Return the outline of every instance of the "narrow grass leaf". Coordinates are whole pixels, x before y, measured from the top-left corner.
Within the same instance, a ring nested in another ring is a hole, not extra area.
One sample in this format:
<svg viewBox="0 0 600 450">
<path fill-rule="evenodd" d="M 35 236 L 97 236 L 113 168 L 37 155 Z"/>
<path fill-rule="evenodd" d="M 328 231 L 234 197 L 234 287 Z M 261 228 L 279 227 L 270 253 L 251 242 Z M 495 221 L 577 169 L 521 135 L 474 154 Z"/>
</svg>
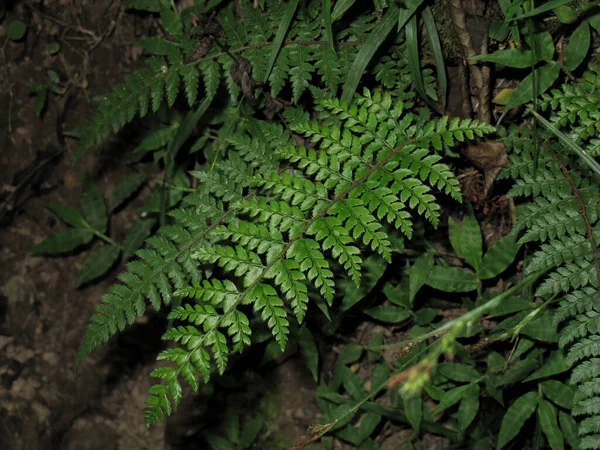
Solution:
<svg viewBox="0 0 600 450">
<path fill-rule="evenodd" d="M 335 51 L 334 43 L 333 38 L 332 21 L 331 14 L 331 0 L 323 0 L 323 4 L 322 8 L 323 14 L 323 19 L 325 30 L 327 40 L 333 51 Z"/>
<path fill-rule="evenodd" d="M 436 68 L 437 78 L 439 86 L 443 110 L 446 108 L 447 94 L 447 77 L 444 57 L 438 32 L 430 6 L 426 6 L 423 10 L 421 15 L 427 34 Z"/>
<path fill-rule="evenodd" d="M 263 82 L 267 82 L 275 63 L 285 37 L 295 14 L 299 1 L 300 0 L 292 0 L 288 2 L 280 23 L 275 37 L 269 58 Z"/>
</svg>

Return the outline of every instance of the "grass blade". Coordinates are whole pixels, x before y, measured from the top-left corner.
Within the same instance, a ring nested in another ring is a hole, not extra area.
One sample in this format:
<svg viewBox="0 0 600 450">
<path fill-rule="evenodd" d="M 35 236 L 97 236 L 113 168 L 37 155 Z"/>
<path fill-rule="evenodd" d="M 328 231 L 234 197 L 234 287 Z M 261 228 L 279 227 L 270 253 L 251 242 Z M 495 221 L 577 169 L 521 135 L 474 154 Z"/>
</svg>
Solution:
<svg viewBox="0 0 600 450">
<path fill-rule="evenodd" d="M 423 9 L 422 17 L 430 44 L 436 68 L 437 77 L 439 85 L 442 106 L 444 111 L 446 109 L 447 93 L 447 79 L 445 63 L 442 49 L 437 28 L 429 5 Z"/>
<path fill-rule="evenodd" d="M 336 1 L 334 8 L 333 8 L 331 20 L 333 22 L 337 20 L 342 17 L 345 12 L 354 4 L 356 0 L 338 0 L 340 1 Z"/>
<path fill-rule="evenodd" d="M 361 47 L 346 78 L 343 88 L 341 99 L 343 101 L 349 102 L 352 100 L 364 71 L 378 49 L 390 33 L 396 22 L 399 9 L 396 5 L 391 5 L 374 30 L 370 33 L 368 37 Z"/>
<path fill-rule="evenodd" d="M 331 0 L 323 0 L 323 4 L 322 8 L 323 12 L 323 18 L 326 35 L 327 40 L 332 49 L 335 51 L 333 39 L 332 23 L 331 14 Z"/>
<path fill-rule="evenodd" d="M 299 0 L 292 0 L 287 5 L 277 31 L 277 33 L 273 42 L 273 47 L 269 59 L 264 79 L 263 81 L 267 82 L 274 65 L 286 34 L 289 28 L 298 6 Z"/>
<path fill-rule="evenodd" d="M 414 14 L 405 27 L 405 36 L 407 47 L 407 58 L 408 66 L 415 84 L 417 92 L 425 100 L 427 100 L 427 96 L 425 92 L 423 79 L 420 66 L 417 19 Z"/>
<path fill-rule="evenodd" d="M 530 111 L 543 126 L 557 137 L 567 147 L 573 151 L 582 158 L 587 165 L 596 173 L 600 176 L 600 164 L 575 142 L 569 137 L 558 129 L 550 122 L 534 110 L 529 108 Z"/>
<path fill-rule="evenodd" d="M 573 0 L 553 0 L 545 3 L 545 4 L 519 16 L 513 18 L 510 20 L 518 20 L 535 16 L 551 10 L 555 8 L 563 5 L 572 1 Z"/>
</svg>

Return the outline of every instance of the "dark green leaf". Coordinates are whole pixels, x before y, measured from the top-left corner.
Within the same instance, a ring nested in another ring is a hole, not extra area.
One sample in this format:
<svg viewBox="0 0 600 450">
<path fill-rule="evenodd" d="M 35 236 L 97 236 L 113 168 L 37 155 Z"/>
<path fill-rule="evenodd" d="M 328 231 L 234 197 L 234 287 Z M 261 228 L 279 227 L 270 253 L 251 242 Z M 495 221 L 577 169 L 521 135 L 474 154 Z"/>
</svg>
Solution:
<svg viewBox="0 0 600 450">
<path fill-rule="evenodd" d="M 239 443 L 240 435 L 240 419 L 238 411 L 234 407 L 229 407 L 226 411 L 224 419 L 223 427 L 227 435 L 228 440 L 233 443 Z"/>
<path fill-rule="evenodd" d="M 526 18 L 535 16 L 551 10 L 560 6 L 564 5 L 568 3 L 573 0 L 553 0 L 546 2 L 542 5 L 526 13 L 516 17 L 512 18 L 512 20 L 520 20 Z"/>
<path fill-rule="evenodd" d="M 160 8 L 161 17 L 163 26 L 167 33 L 173 36 L 177 36 L 183 34 L 183 26 L 180 17 L 177 12 L 172 9 L 171 6 L 165 5 Z"/>
<path fill-rule="evenodd" d="M 558 337 L 556 326 L 554 325 L 551 317 L 547 315 L 533 320 L 529 322 L 521 329 L 521 333 L 539 341 L 546 342 L 556 342 Z"/>
<path fill-rule="evenodd" d="M 564 64 L 566 68 L 572 71 L 578 68 L 585 59 L 589 51 L 591 42 L 591 35 L 588 21 L 584 20 L 575 30 L 569 39 L 567 49 L 565 55 Z"/>
<path fill-rule="evenodd" d="M 209 432 L 205 432 L 204 435 L 205 438 L 212 450 L 236 450 L 235 446 L 227 440 L 213 433 Z"/>
<path fill-rule="evenodd" d="M 520 431 L 527 420 L 531 416 L 535 410 L 537 405 L 538 396 L 536 392 L 528 392 L 513 402 L 506 412 L 503 418 L 498 436 L 498 440 L 497 449 L 500 450 L 506 446 Z"/>
<path fill-rule="evenodd" d="M 415 434 L 419 433 L 422 416 L 422 397 L 419 395 L 414 395 L 404 400 L 404 409 L 408 420 L 412 427 Z"/>
<path fill-rule="evenodd" d="M 51 55 L 53 55 L 59 52 L 61 47 L 59 43 L 55 41 L 51 42 L 46 45 L 46 51 Z"/>
<path fill-rule="evenodd" d="M 463 397 L 459 407 L 457 416 L 459 427 L 463 431 L 467 429 L 474 419 L 477 414 L 479 407 L 479 388 L 477 384 L 471 384 L 468 390 Z"/>
<path fill-rule="evenodd" d="M 49 209 L 61 220 L 66 224 L 70 225 L 76 228 L 89 228 L 86 223 L 80 212 L 76 209 L 70 206 L 56 203 L 46 205 Z"/>
<path fill-rule="evenodd" d="M 152 12 L 159 12 L 160 8 L 163 3 L 163 0 L 125 0 L 122 5 L 126 8 L 141 10 Z"/>
<path fill-rule="evenodd" d="M 385 271 L 387 264 L 379 255 L 370 255 L 363 263 L 363 268 L 362 279 L 359 289 L 353 283 L 348 285 L 348 289 L 342 299 L 341 310 L 345 312 L 371 292 L 371 291 Z"/>
<path fill-rule="evenodd" d="M 381 415 L 371 411 L 367 411 L 360 420 L 360 424 L 357 431 L 358 443 L 360 443 L 371 435 L 375 430 L 381 421 Z"/>
<path fill-rule="evenodd" d="M 307 367 L 313 376 L 314 380 L 318 382 L 318 368 L 319 354 L 312 333 L 308 328 L 304 326 L 298 332 L 298 342 L 301 354 Z"/>
<path fill-rule="evenodd" d="M 564 24 L 569 24 L 573 23 L 577 20 L 578 16 L 576 11 L 572 8 L 568 6 L 564 5 L 562 6 L 556 7 L 553 11 L 557 17 L 560 22 Z"/>
<path fill-rule="evenodd" d="M 40 117 L 46 104 L 48 92 L 48 88 L 44 87 L 43 88 L 36 91 L 35 96 L 35 100 L 34 104 L 36 116 Z"/>
<path fill-rule="evenodd" d="M 562 351 L 555 351 L 551 353 L 549 358 L 545 361 L 541 367 L 528 377 L 525 381 L 529 381 L 537 379 L 551 376 L 557 374 L 566 372 L 569 368 L 565 361 Z"/>
<path fill-rule="evenodd" d="M 512 94 L 510 99 L 506 105 L 505 110 L 509 110 L 515 107 L 531 101 L 534 99 L 533 86 L 534 72 L 537 77 L 537 89 L 536 96 L 537 96 L 543 93 L 552 86 L 557 79 L 560 73 L 560 65 L 556 62 L 548 62 L 537 69 L 522 80 Z"/>
<path fill-rule="evenodd" d="M 436 308 L 420 308 L 415 314 L 415 319 L 418 326 L 424 326 L 430 324 L 433 320 L 440 312 L 440 310 Z"/>
<path fill-rule="evenodd" d="M 484 280 L 496 277 L 502 273 L 514 260 L 519 250 L 520 245 L 516 243 L 516 235 L 510 233 L 499 240 L 483 257 L 481 267 L 478 274 L 480 279 Z"/>
<path fill-rule="evenodd" d="M 354 4 L 356 0 L 338 0 L 337 2 L 336 0 L 331 16 L 332 14 L 332 21 L 335 21 L 342 17 L 345 12 Z"/>
<path fill-rule="evenodd" d="M 346 366 L 343 365 L 338 368 L 341 374 L 343 386 L 353 399 L 357 401 L 362 400 L 369 395 L 362 382 L 355 373 Z"/>
<path fill-rule="evenodd" d="M 569 410 L 571 410 L 573 405 L 573 399 L 574 393 L 572 388 L 556 380 L 546 380 L 541 383 L 542 390 L 546 397 L 556 404 Z"/>
<path fill-rule="evenodd" d="M 459 402 L 468 391 L 471 385 L 467 384 L 467 385 L 462 386 L 451 389 L 445 392 L 440 402 L 432 414 L 436 415 Z"/>
<path fill-rule="evenodd" d="M 533 38 L 529 31 L 525 36 L 525 40 L 531 49 L 535 49 L 534 56 L 535 54 L 535 63 L 542 61 L 553 61 L 556 48 L 551 35 L 548 31 L 540 30 L 533 33 Z"/>
<path fill-rule="evenodd" d="M 519 297 L 510 297 L 505 299 L 497 306 L 490 311 L 489 317 L 498 317 L 511 314 L 518 312 L 535 308 L 537 306 L 536 303 L 527 301 Z"/>
<path fill-rule="evenodd" d="M 449 237 L 453 248 L 458 256 L 464 259 L 478 272 L 482 261 L 482 237 L 480 228 L 478 222 L 472 214 L 464 216 L 462 223 L 458 224 L 450 216 L 449 221 Z"/>
<path fill-rule="evenodd" d="M 433 253 L 427 253 L 420 256 L 415 260 L 413 265 L 410 269 L 409 276 L 409 298 L 411 306 L 414 302 L 414 300 L 417 293 L 426 282 L 429 274 L 434 264 Z"/>
<path fill-rule="evenodd" d="M 22 39 L 25 35 L 27 31 L 27 25 L 23 21 L 19 20 L 13 20 L 8 26 L 6 30 L 6 34 L 9 39 L 15 41 Z"/>
<path fill-rule="evenodd" d="M 138 41 L 137 45 L 141 46 L 143 49 L 154 55 L 171 55 L 178 52 L 178 47 L 175 43 L 162 38 L 154 37 L 145 38 Z"/>
<path fill-rule="evenodd" d="M 264 424 L 264 419 L 262 415 L 258 415 L 249 422 L 244 426 L 241 432 L 239 445 L 241 450 L 245 450 L 251 447 L 254 442 L 258 436 Z"/>
<path fill-rule="evenodd" d="M 267 66 L 263 82 L 267 82 L 274 66 L 282 44 L 286 34 L 287 33 L 296 11 L 299 1 L 300 0 L 292 0 L 287 2 L 287 4 L 279 25 L 272 47 Z"/>
<path fill-rule="evenodd" d="M 419 44 L 418 40 L 420 31 L 418 28 L 416 15 L 413 15 L 408 21 L 405 26 L 406 56 L 407 64 L 413 79 L 415 88 L 417 92 L 424 100 L 427 99 L 427 95 L 425 91 L 423 76 L 421 72 L 421 61 L 419 55 Z"/>
<path fill-rule="evenodd" d="M 425 27 L 436 69 L 437 79 L 439 85 L 442 107 L 445 111 L 447 98 L 447 78 L 446 73 L 445 60 L 440 40 L 434 18 L 430 7 L 426 6 L 422 11 L 421 16 Z"/>
<path fill-rule="evenodd" d="M 361 346 L 355 343 L 349 343 L 343 348 L 339 355 L 337 359 L 336 364 L 346 365 L 351 364 L 359 360 L 362 355 L 363 349 Z"/>
<path fill-rule="evenodd" d="M 67 229 L 69 230 L 60 231 L 52 235 L 42 242 L 34 247 L 30 251 L 31 253 L 48 254 L 53 254 L 69 252 L 82 245 L 89 243 L 94 236 L 92 231 L 84 229 Z"/>
<path fill-rule="evenodd" d="M 106 232 L 108 221 L 104 199 L 100 190 L 97 185 L 93 183 L 85 173 L 82 175 L 82 181 L 81 204 L 84 216 L 90 226 L 101 233 Z"/>
<path fill-rule="evenodd" d="M 75 283 L 77 287 L 78 287 L 101 276 L 106 273 L 119 257 L 121 250 L 119 247 L 112 245 L 106 245 L 101 248 L 89 254 L 82 266 Z"/>
<path fill-rule="evenodd" d="M 530 353 L 527 358 L 523 360 L 519 361 L 512 367 L 503 374 L 498 384 L 500 386 L 514 384 L 523 380 L 532 372 L 538 367 L 538 363 L 535 357 L 530 357 Z"/>
<path fill-rule="evenodd" d="M 555 409 L 552 405 L 540 397 L 538 400 L 538 407 L 537 412 L 541 428 L 546 436 L 552 450 L 564 450 L 564 442 L 562 434 L 558 426 Z"/>
<path fill-rule="evenodd" d="M 518 48 L 506 49 L 498 50 L 492 53 L 482 55 L 478 55 L 470 58 L 470 60 L 491 62 L 493 63 L 515 68 L 527 68 L 531 66 L 532 60 L 532 54 L 530 50 L 525 50 Z"/>
<path fill-rule="evenodd" d="M 438 369 L 439 373 L 445 377 L 451 380 L 461 382 L 470 382 L 480 377 L 479 372 L 473 367 L 469 365 L 458 363 L 443 363 L 438 365 Z"/>
<path fill-rule="evenodd" d="M 353 98 L 361 78 L 367 67 L 377 50 L 387 37 L 393 28 L 398 19 L 399 8 L 394 3 L 387 11 L 376 27 L 368 36 L 364 43 L 362 44 L 356 57 L 347 75 L 343 88 L 341 100 L 349 103 Z M 336 16 L 336 8 L 334 8 L 334 21 Z M 414 11 L 418 5 L 411 9 Z M 421 3 L 421 1 L 416 1 L 415 3 Z"/>
<path fill-rule="evenodd" d="M 151 218 L 138 218 L 133 222 L 123 242 L 123 247 L 124 257 L 127 259 L 133 256 L 134 252 L 141 247 L 147 237 L 150 236 L 152 229 L 156 224 L 156 220 Z"/>
<path fill-rule="evenodd" d="M 109 212 L 112 212 L 120 206 L 146 181 L 146 176 L 141 173 L 137 173 L 122 181 L 115 187 L 110 197 L 109 208 Z"/>
<path fill-rule="evenodd" d="M 386 305 L 376 307 L 372 308 L 363 311 L 368 315 L 374 318 L 374 319 L 389 323 L 398 323 L 402 322 L 411 316 L 411 311 L 405 309 L 401 307 L 392 306 Z"/>
<path fill-rule="evenodd" d="M 479 285 L 477 278 L 464 270 L 454 267 L 450 267 L 434 266 L 430 272 L 427 279 L 427 284 L 436 289 L 447 292 L 469 292 L 477 289 Z"/>
<path fill-rule="evenodd" d="M 322 6 L 323 18 L 323 24 L 325 28 L 326 37 L 329 44 L 333 50 L 335 50 L 334 46 L 332 26 L 331 9 L 331 0 L 323 0 Z"/>
<path fill-rule="evenodd" d="M 565 439 L 568 442 L 572 449 L 578 449 L 579 447 L 580 441 L 577 430 L 577 424 L 574 419 L 571 415 L 562 411 L 559 411 L 559 420 L 560 428 Z"/>
</svg>

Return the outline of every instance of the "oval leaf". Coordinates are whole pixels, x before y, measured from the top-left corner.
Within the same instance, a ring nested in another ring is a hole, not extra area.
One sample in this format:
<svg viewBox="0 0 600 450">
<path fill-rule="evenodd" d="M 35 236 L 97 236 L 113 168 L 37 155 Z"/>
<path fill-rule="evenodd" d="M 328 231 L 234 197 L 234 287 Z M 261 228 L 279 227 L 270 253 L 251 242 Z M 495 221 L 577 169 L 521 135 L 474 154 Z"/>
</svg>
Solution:
<svg viewBox="0 0 600 450">
<path fill-rule="evenodd" d="M 450 267 L 434 266 L 430 272 L 427 279 L 427 285 L 439 290 L 447 292 L 469 292 L 477 289 L 479 285 L 477 278 L 464 270 L 454 267 Z"/>
<path fill-rule="evenodd" d="M 81 229 L 67 229 L 69 230 L 60 231 L 52 235 L 42 242 L 34 247 L 30 251 L 31 253 L 48 254 L 55 254 L 68 252 L 82 245 L 89 243 L 94 236 L 93 232 L 91 230 Z"/>
<path fill-rule="evenodd" d="M 591 42 L 591 38 L 589 26 L 589 21 L 584 20 L 575 30 L 569 40 L 565 55 L 564 64 L 566 68 L 572 71 L 578 68 L 585 59 L 589 51 Z"/>
<path fill-rule="evenodd" d="M 540 67 L 523 79 L 514 91 L 505 109 L 509 110 L 515 107 L 523 104 L 532 101 L 534 97 L 533 88 L 533 82 L 534 72 L 537 77 L 538 82 L 536 96 L 541 94 L 551 87 L 558 78 L 560 71 L 560 65 L 556 62 L 548 62 Z"/>
<path fill-rule="evenodd" d="M 555 409 L 552 405 L 543 399 L 539 397 L 537 412 L 541 428 L 545 435 L 552 450 L 564 450 L 564 441 L 562 433 L 558 426 Z"/>
<path fill-rule="evenodd" d="M 506 446 L 519 432 L 528 418 L 532 415 L 536 408 L 538 396 L 536 392 L 529 392 L 518 398 L 510 407 L 509 407 L 504 416 L 499 430 L 497 449 L 500 450 Z"/>
<path fill-rule="evenodd" d="M 502 273 L 513 262 L 520 247 L 520 246 L 516 241 L 516 235 L 510 233 L 502 238 L 484 255 L 479 273 L 478 272 L 479 278 L 483 280 L 496 277 Z"/>
<path fill-rule="evenodd" d="M 410 311 L 400 307 L 385 305 L 376 307 L 372 308 L 363 311 L 368 315 L 374 318 L 374 319 L 389 323 L 397 323 L 401 322 L 412 316 Z"/>
<path fill-rule="evenodd" d="M 121 250 L 119 247 L 112 245 L 106 245 L 101 248 L 91 253 L 84 262 L 77 278 L 76 285 L 78 287 L 101 276 L 106 273 L 119 257 Z"/>
</svg>

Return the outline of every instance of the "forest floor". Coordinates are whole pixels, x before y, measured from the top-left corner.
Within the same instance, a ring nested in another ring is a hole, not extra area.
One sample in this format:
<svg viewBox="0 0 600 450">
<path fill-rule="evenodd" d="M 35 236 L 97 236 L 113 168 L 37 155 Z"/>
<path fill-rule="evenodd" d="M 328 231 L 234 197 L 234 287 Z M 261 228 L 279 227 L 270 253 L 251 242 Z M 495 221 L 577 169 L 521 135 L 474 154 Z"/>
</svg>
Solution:
<svg viewBox="0 0 600 450">
<path fill-rule="evenodd" d="M 106 194 L 132 171 L 126 167 L 114 165 L 109 156 L 88 155 L 72 167 L 78 142 L 64 134 L 86 123 L 94 112 L 93 98 L 106 92 L 138 63 L 142 49 L 133 44 L 157 25 L 153 18 L 125 13 L 114 1 L 59 0 L 29 3 L 32 7 L 21 4 L 8 9 L 0 25 L 0 213 L 0 393 L 0 446 L 4 449 L 132 449 L 207 448 L 185 442 L 185 437 L 202 429 L 201 398 L 182 408 L 172 419 L 148 429 L 144 423 L 142 412 L 156 355 L 161 348 L 160 335 L 167 322 L 157 315 L 140 319 L 133 327 L 88 358 L 76 374 L 73 368 L 74 359 L 93 308 L 113 283 L 122 267 L 115 267 L 99 282 L 77 290 L 74 281 L 87 252 L 52 258 L 31 255 L 28 250 L 62 226 L 45 206 L 49 203 L 79 204 L 80 172 L 84 169 Z M 306 427 L 315 421 L 318 411 L 314 402 L 315 383 L 295 355 L 273 369 L 265 372 L 262 386 L 268 386 L 270 401 L 260 403 L 273 422 L 266 431 L 285 445 L 303 440 Z M 48 83 L 48 70 L 59 73 L 61 94 L 50 93 L 41 117 L 37 117 L 29 86 L 34 83 Z M 111 218 L 111 235 L 122 238 L 148 192 L 143 192 L 132 204 Z M 6 28 L 15 18 L 24 21 L 29 28 L 24 39 L 14 42 L 7 39 Z M 60 42 L 60 51 L 50 55 L 46 46 L 53 42 Z"/>
</svg>

